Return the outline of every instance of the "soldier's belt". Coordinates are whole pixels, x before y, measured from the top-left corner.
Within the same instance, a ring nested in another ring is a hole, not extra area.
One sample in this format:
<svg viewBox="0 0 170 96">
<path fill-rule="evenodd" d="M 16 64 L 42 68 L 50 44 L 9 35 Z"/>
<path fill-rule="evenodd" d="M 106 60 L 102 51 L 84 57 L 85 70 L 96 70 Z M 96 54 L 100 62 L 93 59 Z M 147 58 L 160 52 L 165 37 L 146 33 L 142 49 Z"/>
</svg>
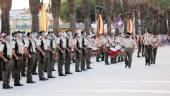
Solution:
<svg viewBox="0 0 170 96">
<path fill-rule="evenodd" d="M 19 53 L 20 54 L 16 54 L 19 56 L 23 56 L 23 54 Z"/>
<path fill-rule="evenodd" d="M 30 52 L 30 54 L 36 54 L 36 52 Z"/>
<path fill-rule="evenodd" d="M 13 59 L 10 57 L 12 56 L 10 56 L 5 57 L 9 60 Z"/>
</svg>

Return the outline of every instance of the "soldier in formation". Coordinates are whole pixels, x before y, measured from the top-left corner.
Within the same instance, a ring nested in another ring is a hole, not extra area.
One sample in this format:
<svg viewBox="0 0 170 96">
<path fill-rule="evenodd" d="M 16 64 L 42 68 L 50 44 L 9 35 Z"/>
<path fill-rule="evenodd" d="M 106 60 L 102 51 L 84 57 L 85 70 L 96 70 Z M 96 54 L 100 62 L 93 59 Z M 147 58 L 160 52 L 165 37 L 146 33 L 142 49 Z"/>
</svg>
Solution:
<svg viewBox="0 0 170 96">
<path fill-rule="evenodd" d="M 9 85 L 10 83 L 10 77 L 13 77 L 14 82 L 14 86 L 24 86 L 21 82 L 22 78 L 26 77 L 26 83 L 36 83 L 32 75 L 38 75 L 40 81 L 45 81 L 49 79 L 54 78 L 53 71 L 55 71 L 55 65 L 57 62 L 58 68 L 58 76 L 66 76 L 70 74 L 73 74 L 73 70 L 71 70 L 71 64 L 74 57 L 75 63 L 75 72 L 81 72 L 89 70 L 87 69 L 92 69 L 91 62 L 92 64 L 91 57 L 94 50 L 97 53 L 96 60 L 98 62 L 104 61 L 106 65 L 115 64 L 119 62 L 125 61 L 125 67 L 131 68 L 132 60 L 132 55 L 134 51 L 135 42 L 132 38 L 132 34 L 121 35 L 123 34 L 115 35 L 111 34 L 107 35 L 101 35 L 85 34 L 88 33 L 84 31 L 80 32 L 72 32 L 69 30 L 66 32 L 57 33 L 49 32 L 31 32 L 29 33 L 17 31 L 12 34 L 5 34 L 7 33 L 0 34 L 0 78 L 3 82 L 3 89 L 9 89 L 14 88 Z M 137 39 L 138 49 L 138 56 L 144 55 L 145 52 L 146 65 L 150 66 L 150 64 L 155 64 L 157 51 L 159 40 L 157 36 L 148 33 L 145 35 L 141 36 Z"/>
</svg>

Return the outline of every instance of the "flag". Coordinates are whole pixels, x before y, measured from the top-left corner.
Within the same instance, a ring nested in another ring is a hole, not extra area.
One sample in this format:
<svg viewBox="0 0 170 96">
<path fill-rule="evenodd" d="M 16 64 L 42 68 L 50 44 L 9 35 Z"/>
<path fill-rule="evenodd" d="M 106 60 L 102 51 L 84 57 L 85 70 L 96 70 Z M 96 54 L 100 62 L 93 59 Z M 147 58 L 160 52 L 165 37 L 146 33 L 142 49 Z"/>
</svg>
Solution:
<svg viewBox="0 0 170 96">
<path fill-rule="evenodd" d="M 104 33 L 104 25 L 103 20 L 101 15 L 99 14 L 98 18 L 98 22 L 97 31 L 99 35 L 100 33 L 100 35 Z"/>
<path fill-rule="evenodd" d="M 114 24 L 116 28 L 120 29 L 124 26 L 122 18 L 119 16 L 117 18 L 116 16 L 115 23 Z"/>
<path fill-rule="evenodd" d="M 133 33 L 133 29 L 134 27 L 132 19 L 128 19 L 128 31 L 129 33 Z"/>
<path fill-rule="evenodd" d="M 40 27 L 42 31 L 46 31 L 47 33 L 48 25 L 48 21 L 46 9 L 44 5 L 42 3 L 40 10 L 40 20 L 41 24 L 40 22 Z"/>
</svg>

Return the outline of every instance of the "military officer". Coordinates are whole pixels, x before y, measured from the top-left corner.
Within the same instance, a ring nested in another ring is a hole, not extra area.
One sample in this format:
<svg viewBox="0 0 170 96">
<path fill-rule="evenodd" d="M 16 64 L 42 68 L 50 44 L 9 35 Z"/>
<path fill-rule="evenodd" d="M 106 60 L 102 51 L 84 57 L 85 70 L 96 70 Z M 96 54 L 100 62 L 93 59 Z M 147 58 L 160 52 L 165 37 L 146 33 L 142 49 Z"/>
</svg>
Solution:
<svg viewBox="0 0 170 96">
<path fill-rule="evenodd" d="M 38 54 L 40 53 L 38 53 L 36 48 L 36 55 L 35 53 L 36 57 L 35 62 L 32 69 L 32 75 L 38 75 L 37 71 L 37 67 L 39 62 L 39 55 Z M 32 32 L 32 37 L 35 42 L 37 41 L 38 33 L 36 32 Z M 28 41 L 27 38 L 26 41 Z"/>
<path fill-rule="evenodd" d="M 93 41 L 94 43 L 93 50 L 96 50 L 97 51 L 96 62 L 100 62 L 101 52 L 102 48 L 101 50 L 101 40 L 99 36 L 94 36 L 94 40 Z"/>
<path fill-rule="evenodd" d="M 32 78 L 32 74 L 33 64 L 34 66 L 36 62 L 35 58 L 36 60 L 36 44 L 32 37 L 32 34 L 30 33 L 27 34 L 28 38 L 28 41 L 25 45 L 25 51 L 28 59 L 27 70 L 27 81 L 25 82 L 30 83 L 35 83 Z"/>
<path fill-rule="evenodd" d="M 22 77 L 26 76 L 26 67 L 28 60 L 25 52 L 24 51 L 23 58 L 23 63 L 21 65 L 21 76 L 24 76 Z M 23 37 L 22 41 L 24 45 L 25 48 L 25 44 L 28 44 L 28 38 L 26 33 L 22 33 L 22 37 Z"/>
<path fill-rule="evenodd" d="M 74 36 L 74 39 L 73 37 L 75 44 L 75 48 L 74 46 L 75 50 L 75 71 L 77 72 L 81 72 L 80 68 L 80 64 L 82 55 L 82 50 L 81 52 L 82 46 L 82 41 L 81 40 L 83 39 L 81 39 L 79 34 L 77 32 Z"/>
<path fill-rule="evenodd" d="M 109 39 L 110 39 L 109 35 L 106 35 L 104 39 L 104 47 L 103 51 L 104 49 L 105 60 L 105 64 L 108 65 L 109 65 L 109 60 L 108 62 L 109 57 L 109 53 L 110 45 Z"/>
<path fill-rule="evenodd" d="M 12 49 L 13 49 L 12 53 L 13 57 L 13 62 L 12 60 L 13 64 L 13 72 L 14 82 L 14 86 L 22 86 L 24 85 L 20 83 L 20 78 L 21 80 L 20 73 L 21 68 L 22 56 L 24 51 L 24 47 L 22 46 L 24 46 L 22 42 L 18 33 L 19 32 L 15 32 L 14 35 L 14 40 L 12 42 Z"/>
<path fill-rule="evenodd" d="M 87 38 L 86 42 L 87 40 L 87 56 L 86 57 L 87 61 L 86 59 L 87 63 L 86 65 L 87 69 L 92 69 L 91 65 L 90 67 L 91 61 L 91 57 L 92 53 L 91 55 L 92 51 L 93 42 L 92 39 L 92 35 L 88 35 Z"/>
<path fill-rule="evenodd" d="M 56 71 L 55 68 L 56 59 L 57 55 L 57 41 L 56 43 L 57 39 L 56 41 L 57 38 L 54 33 L 51 33 L 51 37 L 50 46 L 52 51 L 50 53 L 50 58 L 51 56 L 50 62 L 51 60 L 50 64 L 51 62 L 51 69 L 52 71 Z"/>
<path fill-rule="evenodd" d="M 87 56 L 87 47 L 86 36 L 85 38 L 86 35 L 84 31 L 82 31 L 81 34 L 81 40 L 79 41 L 83 41 L 79 43 L 82 43 L 82 51 L 81 64 L 81 71 L 86 71 L 87 60 L 86 62 L 87 58 L 86 60 Z"/>
<path fill-rule="evenodd" d="M 58 45 L 57 44 L 58 52 L 58 75 L 61 76 L 66 76 L 63 71 L 65 64 L 66 55 L 65 51 L 66 47 L 66 40 L 65 33 L 61 33 L 60 36 L 60 41 Z"/>
<path fill-rule="evenodd" d="M 110 41 L 111 43 L 111 51 L 117 52 L 115 51 L 117 51 L 115 47 L 116 47 L 116 44 L 114 35 L 112 35 L 112 37 Z M 116 52 L 115 55 L 111 57 L 111 64 L 115 64 L 116 62 Z"/>
<path fill-rule="evenodd" d="M 25 43 L 23 39 L 23 33 L 19 31 L 18 34 L 19 32 L 19 40 L 18 38 L 19 42 L 18 45 L 19 43 L 19 51 L 21 55 L 20 59 L 21 58 L 20 63 L 21 67 L 20 65 L 20 72 L 21 76 L 26 76 L 25 72 L 25 68 L 26 64 L 25 65 L 24 59 L 25 49 L 24 51 L 25 48 L 24 43 Z"/>
<path fill-rule="evenodd" d="M 72 36 L 71 32 L 67 32 L 66 45 L 66 60 L 65 64 L 66 62 L 65 67 L 65 74 L 72 74 L 70 71 L 71 58 L 72 50 Z"/>
<path fill-rule="evenodd" d="M 152 39 L 153 52 L 152 63 L 153 64 L 155 64 L 157 52 L 158 46 L 158 39 L 156 35 L 154 35 Z"/>
<path fill-rule="evenodd" d="M 101 61 L 104 61 L 105 59 L 105 51 L 106 45 L 105 47 L 106 41 L 105 35 L 101 35 L 99 39 L 101 43 L 100 49 L 101 53 L 100 52 Z"/>
<path fill-rule="evenodd" d="M 3 86 L 2 84 L 3 88 L 4 89 L 9 89 L 14 88 L 9 85 L 11 74 L 12 68 L 11 64 L 12 65 L 11 61 L 12 57 L 12 51 L 10 43 L 10 35 L 7 34 L 5 37 L 5 42 L 2 43 L 2 41 L 0 41 L 0 58 L 3 58 L 1 59 L 3 63 L 3 65 L 2 70 L 3 68 L 2 72 L 3 80 Z"/>
<path fill-rule="evenodd" d="M 45 57 L 46 53 L 45 55 L 44 42 L 43 44 L 44 41 L 42 40 L 44 40 L 42 32 L 40 32 L 36 41 L 36 47 L 38 51 L 39 62 L 38 67 L 38 72 L 40 81 L 45 81 L 49 79 L 45 78 L 44 73 L 45 61 Z"/>
<path fill-rule="evenodd" d="M 44 43 L 47 47 L 47 50 L 46 47 L 44 47 L 46 51 L 46 58 L 47 70 L 46 68 L 47 72 L 47 77 L 50 78 L 55 78 L 52 74 L 52 70 L 53 60 L 52 55 L 53 57 L 53 52 L 52 48 L 50 44 L 52 40 L 51 35 L 50 37 L 50 32 L 48 35 L 47 33 L 46 39 Z"/>
<path fill-rule="evenodd" d="M 146 65 L 150 66 L 152 58 L 152 37 L 150 33 L 147 33 L 144 39 L 145 49 L 145 65 Z"/>
<path fill-rule="evenodd" d="M 128 68 L 130 69 L 131 68 L 132 58 L 133 53 L 135 48 L 135 41 L 132 39 L 131 39 L 130 35 L 132 34 L 128 33 L 127 32 L 127 36 L 126 36 L 124 45 L 125 47 L 125 68 L 129 67 Z"/>
</svg>

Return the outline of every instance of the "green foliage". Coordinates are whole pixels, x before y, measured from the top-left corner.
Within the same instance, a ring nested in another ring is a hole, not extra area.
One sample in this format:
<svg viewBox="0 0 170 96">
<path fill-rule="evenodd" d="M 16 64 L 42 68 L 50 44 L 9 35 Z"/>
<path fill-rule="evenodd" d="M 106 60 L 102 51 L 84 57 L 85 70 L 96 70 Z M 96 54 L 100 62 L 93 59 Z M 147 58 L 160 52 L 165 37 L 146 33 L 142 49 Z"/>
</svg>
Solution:
<svg viewBox="0 0 170 96">
<path fill-rule="evenodd" d="M 167 10 L 170 9 L 170 0 L 157 0 L 161 9 L 163 10 Z"/>
<path fill-rule="evenodd" d="M 69 13 L 68 0 L 62 0 L 61 9 L 61 16 L 60 14 L 61 19 L 67 22 L 68 20 L 69 22 Z M 83 22 L 84 20 L 83 21 L 82 8 L 82 0 L 76 0 L 76 21 L 79 22 Z M 89 0 L 90 2 L 90 15 L 91 21 L 95 21 L 95 9 L 96 3 L 95 5 L 95 0 Z"/>
<path fill-rule="evenodd" d="M 70 0 L 62 0 L 61 9 L 61 14 L 60 16 L 62 20 L 68 22 L 69 20 L 69 12 L 68 1 Z M 82 22 L 84 21 L 82 13 L 82 0 L 76 0 L 76 21 L 78 22 Z M 161 10 L 167 10 L 169 9 L 170 11 L 170 0 L 154 0 L 156 1 L 156 5 L 157 3 L 159 7 L 160 5 Z M 94 22 L 96 17 L 95 12 L 96 3 L 95 1 L 97 0 L 89 0 L 90 2 L 90 16 L 91 22 Z M 126 8 L 124 8 L 119 4 L 115 4 L 117 5 L 113 5 L 113 16 L 116 16 L 120 14 L 120 13 L 124 14 L 122 13 L 126 12 Z M 104 21 L 106 18 L 105 13 L 104 15 Z M 103 10 L 106 11 L 108 10 Z"/>
<path fill-rule="evenodd" d="M 61 5 L 61 9 L 60 18 L 64 21 L 69 21 L 69 11 L 68 0 L 62 0 Z"/>
</svg>

